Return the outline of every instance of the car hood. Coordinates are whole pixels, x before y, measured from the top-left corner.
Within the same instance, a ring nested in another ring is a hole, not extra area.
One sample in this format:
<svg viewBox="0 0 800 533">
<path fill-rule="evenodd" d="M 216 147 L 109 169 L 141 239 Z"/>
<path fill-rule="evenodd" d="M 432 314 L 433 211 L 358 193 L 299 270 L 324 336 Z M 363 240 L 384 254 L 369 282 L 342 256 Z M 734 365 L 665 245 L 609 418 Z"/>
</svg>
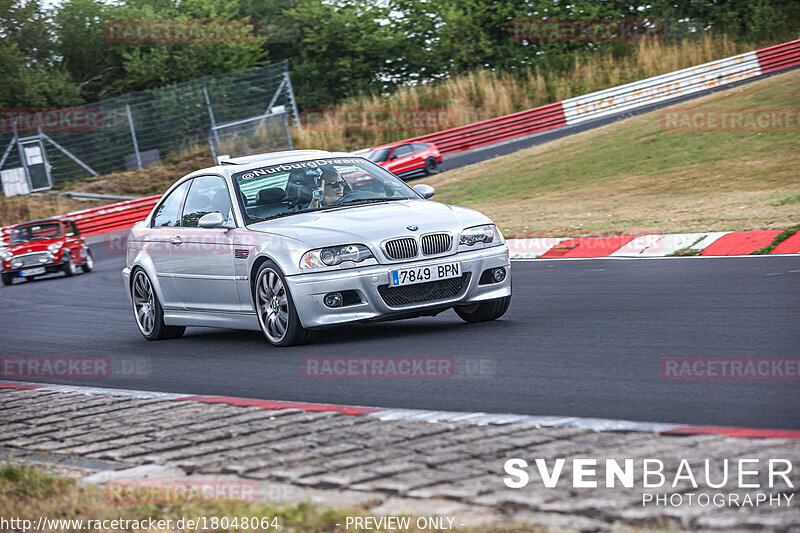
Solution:
<svg viewBox="0 0 800 533">
<path fill-rule="evenodd" d="M 17 244 L 7 246 L 6 251 L 10 251 L 16 255 L 17 255 L 47 251 L 47 247 L 52 244 L 62 242 L 61 239 L 49 239 L 45 240 L 39 240 Z"/>
<path fill-rule="evenodd" d="M 248 226 L 252 230 L 280 235 L 304 242 L 311 248 L 316 248 L 334 245 L 359 243 L 376 246 L 386 239 L 411 235 L 420 235 L 432 232 L 445 231 L 457 234 L 466 227 L 491 223 L 489 218 L 475 210 L 423 200 L 397 200 L 385 203 L 346 207 L 337 209 L 298 214 L 261 222 Z M 412 232 L 407 226 L 416 226 L 417 230 Z"/>
</svg>

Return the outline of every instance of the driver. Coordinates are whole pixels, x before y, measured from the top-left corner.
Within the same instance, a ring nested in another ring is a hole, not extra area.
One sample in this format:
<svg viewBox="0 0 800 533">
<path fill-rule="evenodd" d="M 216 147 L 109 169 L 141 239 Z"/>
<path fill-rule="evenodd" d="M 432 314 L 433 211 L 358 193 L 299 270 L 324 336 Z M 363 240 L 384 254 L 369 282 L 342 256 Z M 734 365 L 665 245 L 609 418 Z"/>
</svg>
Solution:
<svg viewBox="0 0 800 533">
<path fill-rule="evenodd" d="M 329 206 L 334 204 L 343 196 L 346 184 L 340 173 L 334 167 L 327 167 L 322 170 L 320 185 L 318 189 L 314 191 L 312 200 L 308 208 L 314 208 L 322 206 Z"/>
</svg>

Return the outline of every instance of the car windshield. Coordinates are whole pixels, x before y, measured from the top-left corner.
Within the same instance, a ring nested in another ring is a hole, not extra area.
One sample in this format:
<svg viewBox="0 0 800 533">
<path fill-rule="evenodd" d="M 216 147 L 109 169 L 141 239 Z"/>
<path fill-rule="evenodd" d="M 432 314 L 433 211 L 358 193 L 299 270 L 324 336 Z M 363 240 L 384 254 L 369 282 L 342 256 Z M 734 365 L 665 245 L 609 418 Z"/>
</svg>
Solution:
<svg viewBox="0 0 800 533">
<path fill-rule="evenodd" d="M 11 234 L 10 240 L 10 244 L 18 244 L 31 241 L 58 238 L 62 236 L 62 229 L 60 223 L 55 222 L 53 223 L 46 223 L 19 227 L 14 229 Z"/>
<path fill-rule="evenodd" d="M 335 209 L 354 205 L 420 198 L 409 186 L 389 172 L 371 162 L 361 158 L 330 158 L 267 166 L 235 173 L 233 178 L 247 223 L 292 215 L 297 213 L 328 209 Z"/>
<path fill-rule="evenodd" d="M 391 150 L 388 146 L 383 148 L 378 148 L 373 150 L 367 155 L 367 159 L 374 162 L 378 163 L 386 161 L 388 158 Z"/>
</svg>

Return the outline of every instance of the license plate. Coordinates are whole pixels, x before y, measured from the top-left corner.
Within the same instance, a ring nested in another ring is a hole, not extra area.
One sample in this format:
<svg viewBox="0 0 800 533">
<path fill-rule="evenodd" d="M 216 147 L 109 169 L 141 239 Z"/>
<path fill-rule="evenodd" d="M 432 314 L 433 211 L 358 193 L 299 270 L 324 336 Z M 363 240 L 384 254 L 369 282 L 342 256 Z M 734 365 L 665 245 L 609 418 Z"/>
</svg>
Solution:
<svg viewBox="0 0 800 533">
<path fill-rule="evenodd" d="M 36 268 L 26 269 L 21 271 L 20 274 L 21 277 L 25 277 L 43 274 L 47 271 L 45 267 L 38 267 Z"/>
<path fill-rule="evenodd" d="M 390 271 L 391 286 L 399 286 L 451 278 L 461 277 L 460 262 L 453 262 L 421 267 L 415 267 Z"/>
</svg>

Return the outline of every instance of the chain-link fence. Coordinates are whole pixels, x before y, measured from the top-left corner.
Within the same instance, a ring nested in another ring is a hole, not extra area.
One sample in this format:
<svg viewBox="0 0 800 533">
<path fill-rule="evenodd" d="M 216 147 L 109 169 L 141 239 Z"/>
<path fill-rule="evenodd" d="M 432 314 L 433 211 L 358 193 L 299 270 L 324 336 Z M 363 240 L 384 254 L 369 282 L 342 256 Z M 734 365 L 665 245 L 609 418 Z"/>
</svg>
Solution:
<svg viewBox="0 0 800 533">
<path fill-rule="evenodd" d="M 283 150 L 291 147 L 288 131 L 289 114 L 298 125 L 299 118 L 288 72 L 288 61 L 238 72 L 204 77 L 179 84 L 123 96 L 67 110 L 4 110 L 0 139 L 0 169 L 7 194 L 6 182 L 25 172 L 30 190 L 43 189 L 56 183 L 78 178 L 145 167 L 184 147 L 209 142 L 212 154 L 247 155 L 256 150 Z M 46 172 L 47 176 L 31 182 L 31 175 Z"/>
</svg>

